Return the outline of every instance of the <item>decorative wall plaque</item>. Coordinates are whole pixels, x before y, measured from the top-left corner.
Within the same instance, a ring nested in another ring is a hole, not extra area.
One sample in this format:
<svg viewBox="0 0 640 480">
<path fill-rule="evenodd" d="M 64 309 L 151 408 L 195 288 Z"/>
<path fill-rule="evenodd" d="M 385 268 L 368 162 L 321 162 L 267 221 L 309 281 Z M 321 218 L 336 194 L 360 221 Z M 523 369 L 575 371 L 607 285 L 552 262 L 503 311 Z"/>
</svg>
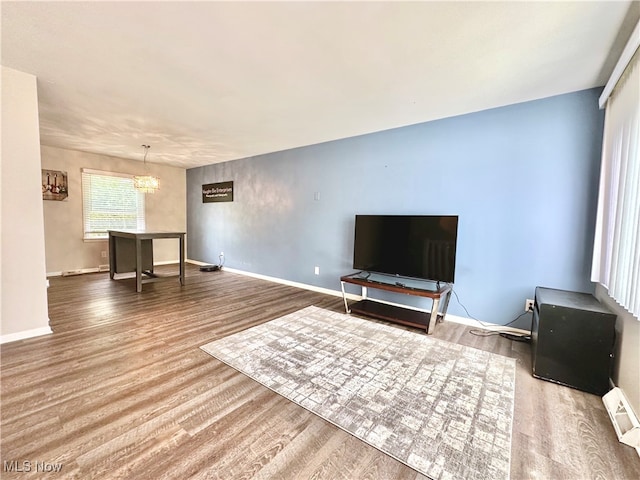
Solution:
<svg viewBox="0 0 640 480">
<path fill-rule="evenodd" d="M 202 185 L 202 199 L 203 203 L 222 202 L 233 202 L 233 181 L 224 182 Z"/>
</svg>

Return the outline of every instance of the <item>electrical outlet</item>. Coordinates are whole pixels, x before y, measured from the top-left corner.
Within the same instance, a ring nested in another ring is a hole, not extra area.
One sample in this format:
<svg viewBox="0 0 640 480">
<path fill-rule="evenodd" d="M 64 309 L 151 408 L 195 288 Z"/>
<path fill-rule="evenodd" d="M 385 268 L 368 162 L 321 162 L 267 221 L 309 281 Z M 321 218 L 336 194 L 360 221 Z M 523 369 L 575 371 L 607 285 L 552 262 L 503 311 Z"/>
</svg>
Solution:
<svg viewBox="0 0 640 480">
<path fill-rule="evenodd" d="M 107 258 L 107 253 L 106 251 L 102 251 L 101 253 L 101 257 L 103 258 Z"/>
<path fill-rule="evenodd" d="M 315 275 L 319 275 L 320 273 L 320 268 L 319 266 L 315 266 L 314 271 Z"/>
<path fill-rule="evenodd" d="M 534 300 L 532 299 L 526 299 L 525 306 L 525 312 L 533 311 L 534 307 Z"/>
</svg>

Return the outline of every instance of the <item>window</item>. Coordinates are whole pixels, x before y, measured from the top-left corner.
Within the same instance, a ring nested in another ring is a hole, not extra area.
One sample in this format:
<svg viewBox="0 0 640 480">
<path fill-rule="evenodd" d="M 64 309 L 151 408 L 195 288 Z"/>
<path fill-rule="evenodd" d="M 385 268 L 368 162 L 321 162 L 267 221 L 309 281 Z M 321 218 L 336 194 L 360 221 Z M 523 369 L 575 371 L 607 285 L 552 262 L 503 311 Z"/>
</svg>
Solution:
<svg viewBox="0 0 640 480">
<path fill-rule="evenodd" d="M 107 230 L 139 230 L 145 228 L 145 198 L 144 194 L 136 190 L 133 185 L 133 176 L 124 174 L 86 169 L 82 169 L 83 215 L 83 223 L 84 227 L 83 238 L 87 240 L 108 238 Z"/>
<path fill-rule="evenodd" d="M 600 283 L 608 289 L 608 294 L 635 317 L 640 319 L 640 87 L 640 49 L 632 58 L 608 99 L 606 108 L 598 209 L 592 273 L 592 280 Z"/>
</svg>

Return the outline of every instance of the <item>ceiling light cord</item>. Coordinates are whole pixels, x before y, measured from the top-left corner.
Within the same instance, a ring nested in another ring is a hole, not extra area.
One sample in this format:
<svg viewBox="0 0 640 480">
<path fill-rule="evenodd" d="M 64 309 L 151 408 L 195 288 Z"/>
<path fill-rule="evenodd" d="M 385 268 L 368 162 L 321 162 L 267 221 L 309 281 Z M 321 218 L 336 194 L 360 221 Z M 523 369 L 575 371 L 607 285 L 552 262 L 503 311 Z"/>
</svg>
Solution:
<svg viewBox="0 0 640 480">
<path fill-rule="evenodd" d="M 148 145 L 143 144 L 142 146 L 144 149 L 143 163 L 146 169 L 146 160 L 148 152 L 148 151 L 151 147 L 152 146 Z"/>
</svg>

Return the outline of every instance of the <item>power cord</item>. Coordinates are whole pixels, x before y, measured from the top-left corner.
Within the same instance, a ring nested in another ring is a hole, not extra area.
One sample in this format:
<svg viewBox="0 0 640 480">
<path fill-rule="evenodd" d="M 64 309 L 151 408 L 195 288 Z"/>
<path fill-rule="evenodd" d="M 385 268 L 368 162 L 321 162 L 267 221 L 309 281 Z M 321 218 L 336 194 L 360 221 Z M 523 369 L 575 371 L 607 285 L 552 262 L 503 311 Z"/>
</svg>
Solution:
<svg viewBox="0 0 640 480">
<path fill-rule="evenodd" d="M 474 320 L 487 329 L 485 330 L 471 329 L 469 333 L 476 336 L 482 336 L 482 337 L 498 335 L 513 341 L 527 342 L 531 342 L 531 334 L 517 334 L 502 330 L 488 330 L 488 329 L 494 327 L 479 320 L 470 314 L 468 310 L 460 300 L 456 291 L 452 289 L 452 292 L 455 296 L 458 303 L 464 310 L 469 318 Z M 525 315 L 531 312 L 530 310 L 522 313 L 506 324 L 501 325 L 505 327 L 514 323 Z"/>
<path fill-rule="evenodd" d="M 224 255 L 222 252 L 219 256 L 219 263 L 216 265 L 203 265 L 200 267 L 200 271 L 205 272 L 213 272 L 222 270 L 222 268 L 224 264 Z"/>
</svg>

